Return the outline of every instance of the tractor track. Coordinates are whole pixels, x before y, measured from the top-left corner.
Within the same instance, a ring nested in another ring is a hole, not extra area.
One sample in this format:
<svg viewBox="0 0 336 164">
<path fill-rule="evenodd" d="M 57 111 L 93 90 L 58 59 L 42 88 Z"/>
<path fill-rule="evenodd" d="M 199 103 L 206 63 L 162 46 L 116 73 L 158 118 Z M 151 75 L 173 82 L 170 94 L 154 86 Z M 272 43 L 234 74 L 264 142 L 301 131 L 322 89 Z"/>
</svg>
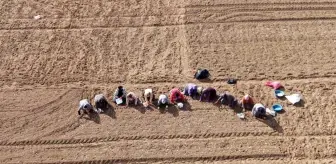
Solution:
<svg viewBox="0 0 336 164">
<path fill-rule="evenodd" d="M 260 136 L 276 136 L 279 134 L 275 132 L 231 132 L 229 133 L 215 133 L 193 134 L 185 134 L 163 135 L 157 135 L 139 136 L 135 135 L 131 136 L 119 136 L 101 137 L 97 137 L 78 139 L 70 139 L 48 140 L 36 140 L 16 141 L 8 142 L 6 141 L 0 142 L 0 146 L 19 146 L 33 145 L 37 145 L 70 144 L 80 144 L 87 143 L 104 142 L 108 142 L 124 140 L 140 140 L 149 139 L 153 140 L 164 139 L 189 139 L 210 138 L 214 138 L 235 137 Z"/>
<path fill-rule="evenodd" d="M 165 157 L 159 158 L 161 157 L 155 158 L 157 157 L 149 158 L 124 158 L 114 159 L 102 160 L 82 161 L 77 161 L 59 162 L 55 162 L 39 163 L 42 164 L 60 164 L 58 163 L 65 164 L 101 164 L 118 163 L 139 162 L 154 162 L 165 161 L 178 162 L 182 162 L 207 161 L 215 161 L 234 160 L 255 159 L 257 159 L 261 161 L 268 160 L 282 160 L 286 158 L 288 156 L 285 154 L 255 154 L 251 155 L 232 155 L 212 156 L 188 157 Z"/>
</svg>

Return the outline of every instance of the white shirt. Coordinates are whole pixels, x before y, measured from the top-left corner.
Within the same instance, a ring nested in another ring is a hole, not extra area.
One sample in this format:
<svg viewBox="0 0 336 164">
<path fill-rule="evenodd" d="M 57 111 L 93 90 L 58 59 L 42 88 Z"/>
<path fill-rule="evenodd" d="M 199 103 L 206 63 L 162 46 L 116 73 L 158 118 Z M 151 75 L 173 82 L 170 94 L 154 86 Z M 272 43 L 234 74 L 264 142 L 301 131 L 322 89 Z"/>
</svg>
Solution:
<svg viewBox="0 0 336 164">
<path fill-rule="evenodd" d="M 132 100 L 134 100 L 135 105 L 137 105 L 138 99 L 138 97 L 134 94 L 136 93 L 130 92 L 129 92 L 126 97 L 126 104 L 128 105 L 130 100 L 134 101 Z"/>
<path fill-rule="evenodd" d="M 90 103 L 88 99 L 84 99 L 79 102 L 79 106 L 78 111 L 85 109 L 92 109 L 92 105 Z"/>
<path fill-rule="evenodd" d="M 163 99 L 167 104 L 168 102 L 168 97 L 166 95 L 162 94 L 159 96 L 159 98 L 158 102 L 161 103 L 159 102 L 163 103 Z"/>
<path fill-rule="evenodd" d="M 265 106 L 259 103 L 256 103 L 253 108 L 258 109 L 260 107 L 266 108 L 265 107 Z"/>
<path fill-rule="evenodd" d="M 99 95 L 95 95 L 94 100 L 94 102 L 100 102 L 102 100 L 106 100 L 105 96 L 102 94 L 97 94 Z"/>
<path fill-rule="evenodd" d="M 152 92 L 152 89 L 145 89 L 145 91 L 144 95 L 148 97 L 148 96 L 152 94 L 153 90 Z"/>
<path fill-rule="evenodd" d="M 252 113 L 254 116 L 257 112 L 258 108 L 262 107 L 263 108 L 265 109 L 265 106 L 259 103 L 255 104 L 252 110 Z"/>
</svg>

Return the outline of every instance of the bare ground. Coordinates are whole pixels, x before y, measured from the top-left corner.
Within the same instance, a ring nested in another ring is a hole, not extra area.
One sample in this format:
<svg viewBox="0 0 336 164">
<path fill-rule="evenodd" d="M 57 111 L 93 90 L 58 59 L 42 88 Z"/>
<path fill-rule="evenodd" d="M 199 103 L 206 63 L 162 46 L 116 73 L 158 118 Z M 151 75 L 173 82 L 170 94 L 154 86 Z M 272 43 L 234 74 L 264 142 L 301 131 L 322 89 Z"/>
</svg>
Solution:
<svg viewBox="0 0 336 164">
<path fill-rule="evenodd" d="M 97 0 L 61 0 L 51 1 L 18 0 L 0 2 L 0 103 L 1 107 L 0 128 L 0 163 L 128 163 L 320 163 L 331 163 L 335 160 L 336 144 L 335 108 L 336 96 L 336 56 L 335 52 L 336 24 L 336 1 L 270 0 L 234 0 L 221 1 L 211 0 L 202 1 L 194 0 L 175 1 L 169 0 L 135 0 L 119 1 Z M 93 98 L 94 94 L 105 93 L 110 99 L 114 89 L 121 84 L 131 91 L 138 93 L 148 87 L 152 87 L 156 93 L 167 93 L 172 87 L 181 87 L 188 82 L 193 82 L 199 85 L 216 87 L 220 92 L 228 91 L 239 98 L 247 93 L 252 95 L 256 101 L 269 106 L 276 102 L 284 106 L 285 112 L 263 123 L 248 116 L 246 122 L 237 118 L 233 111 L 226 108 L 221 109 L 211 104 L 189 100 L 189 111 L 180 111 L 171 106 L 167 112 L 147 111 L 140 107 L 133 108 L 115 107 L 112 111 L 90 118 L 78 119 L 76 111 L 79 100 L 83 98 Z M 287 93 L 301 93 L 304 97 L 303 103 L 298 106 L 290 105 L 287 101 L 275 99 L 271 89 L 263 85 L 266 80 L 280 80 L 285 87 Z M 191 70 L 199 67 L 208 68 L 212 75 L 211 81 L 199 82 L 193 80 Z M 238 84 L 234 86 L 226 84 L 226 78 L 238 78 Z M 41 15 L 42 19 L 34 20 L 34 15 Z"/>
</svg>

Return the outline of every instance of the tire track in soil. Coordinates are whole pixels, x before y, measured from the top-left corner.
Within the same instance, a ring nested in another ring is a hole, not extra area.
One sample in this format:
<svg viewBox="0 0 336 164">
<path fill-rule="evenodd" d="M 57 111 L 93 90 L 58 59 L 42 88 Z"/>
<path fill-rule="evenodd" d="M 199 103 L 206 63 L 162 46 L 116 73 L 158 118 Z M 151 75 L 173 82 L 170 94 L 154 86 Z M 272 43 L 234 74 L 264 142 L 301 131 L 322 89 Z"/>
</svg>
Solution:
<svg viewBox="0 0 336 164">
<path fill-rule="evenodd" d="M 22 28 L 10 28 L 12 29 L 4 28 L 0 29 L 0 31 L 16 31 L 47 30 L 66 30 L 68 31 L 75 30 L 79 31 L 84 30 L 112 30 L 116 28 L 141 28 L 162 27 L 175 27 L 182 26 L 180 27 L 191 25 L 215 24 L 219 24 L 246 23 L 256 23 L 279 22 L 291 22 L 295 21 L 300 22 L 323 21 L 332 21 L 336 20 L 336 17 L 310 17 L 306 18 L 302 17 L 303 18 L 286 18 L 264 19 L 253 19 L 239 20 L 225 21 L 221 22 L 221 21 L 205 22 L 201 21 L 199 22 L 192 22 L 188 21 L 184 23 L 168 24 L 160 25 L 162 24 L 152 25 L 143 25 L 135 26 L 131 25 L 129 26 L 125 25 L 121 26 L 117 26 L 95 27 L 74 27 L 70 28 L 64 27 L 65 28 L 59 27 L 42 27 L 36 28 L 32 27 Z M 234 17 L 229 17 L 232 18 Z"/>
<path fill-rule="evenodd" d="M 68 110 L 68 108 L 59 108 L 59 106 L 67 106 L 67 105 L 71 106 L 72 102 L 67 100 L 75 94 L 79 94 L 82 90 L 70 89 L 60 96 L 55 100 L 48 103 L 48 105 L 43 105 L 45 108 L 39 112 L 36 112 L 37 108 L 32 109 L 32 113 L 28 114 L 28 115 L 17 118 L 3 122 L 2 126 L 8 134 L 3 137 L 10 137 L 7 135 L 16 135 L 17 133 L 24 134 L 22 130 L 28 131 L 28 129 L 35 130 L 35 138 L 41 138 L 41 136 L 50 135 L 54 133 L 72 130 L 80 126 L 80 124 L 77 124 L 77 121 L 73 121 L 71 117 L 75 116 L 71 114 L 71 110 Z M 53 124 L 51 121 L 58 122 L 61 120 L 64 121 L 62 126 L 56 127 L 60 124 Z M 60 120 L 47 120 L 47 117 L 54 117 Z M 48 131 L 51 126 L 54 130 Z M 64 113 L 64 115 L 59 115 L 59 113 Z M 66 117 L 60 117 L 66 115 Z M 32 123 L 35 126 L 31 126 Z M 69 94 L 72 92 L 74 94 Z M 57 126 L 53 128 L 52 126 Z M 45 134 L 42 133 L 45 132 Z"/>
<path fill-rule="evenodd" d="M 72 131 L 76 129 L 81 126 L 81 125 L 78 120 L 75 120 L 69 124 L 67 124 L 50 132 L 42 136 L 40 136 L 42 137 L 40 138 L 49 136 L 59 133 L 64 133 Z"/>
<path fill-rule="evenodd" d="M 327 6 L 323 7 L 319 6 L 315 6 L 307 7 L 300 6 L 296 7 L 283 7 L 285 8 L 279 7 L 260 8 L 227 8 L 229 9 L 223 8 L 217 11 L 217 9 L 212 9 L 208 7 L 197 8 L 197 9 L 192 8 L 192 10 L 186 10 L 186 16 L 192 16 L 198 14 L 193 12 L 212 13 L 226 13 L 245 12 L 258 12 L 263 11 L 261 12 L 268 11 L 266 12 L 279 11 L 308 11 L 313 10 L 311 11 L 326 10 L 332 10 L 332 11 L 336 9 L 336 6 Z"/>
<path fill-rule="evenodd" d="M 157 162 L 162 161 L 181 162 L 185 162 L 206 161 L 217 161 L 234 160 L 255 159 L 257 159 L 261 161 L 268 160 L 282 160 L 288 157 L 287 156 L 286 154 L 254 154 L 252 155 L 232 155 L 212 156 L 188 157 L 165 157 L 159 158 L 161 157 L 155 158 L 156 157 L 150 158 L 124 158 L 114 159 L 102 160 L 82 161 L 78 161 L 58 162 L 53 162 L 39 163 L 42 164 L 60 164 L 58 163 L 65 164 L 101 164 L 118 163 L 139 162 Z"/>
<path fill-rule="evenodd" d="M 37 114 L 35 112 L 39 110 L 47 107 L 53 104 L 58 103 L 62 100 L 62 98 L 72 91 L 72 90 L 76 90 L 74 89 L 70 89 L 66 91 L 60 95 L 55 99 L 40 106 L 30 109 L 27 111 L 25 112 L 30 112 L 30 113 L 25 115 L 10 119 L 3 120 L 3 122 L 8 122 L 8 121 L 20 119 L 26 117 Z"/>
<path fill-rule="evenodd" d="M 265 2 L 247 3 L 231 3 L 223 4 L 205 5 L 186 5 L 185 8 L 192 8 L 209 7 L 243 7 L 247 6 L 248 7 L 255 6 L 259 7 L 260 6 L 274 6 L 278 5 L 283 6 L 303 5 L 335 5 L 336 3 L 336 2 L 328 1 L 330 2 Z"/>
<path fill-rule="evenodd" d="M 283 18 L 265 19 L 250 19 L 243 20 L 227 21 L 225 22 L 236 23 L 251 23 L 268 22 L 290 22 L 294 21 L 297 22 L 314 21 L 319 20 L 317 21 L 330 20 L 336 20 L 336 17 L 303 17 L 301 18 Z M 220 22 L 208 22 L 211 23 L 222 23 Z"/>
<path fill-rule="evenodd" d="M 332 11 L 336 10 L 336 6 L 330 6 L 322 7 L 316 6 L 308 7 L 304 7 L 300 6 L 302 7 L 289 7 L 283 8 L 279 7 L 263 8 L 235 8 L 231 9 L 231 8 L 228 9 L 224 8 L 216 9 L 212 9 L 207 7 L 196 9 L 186 10 L 185 18 L 186 17 L 190 17 L 199 16 L 199 14 L 204 14 L 208 15 L 204 18 L 207 22 L 212 22 L 206 20 L 211 19 L 215 19 L 228 20 L 232 18 L 244 16 L 253 16 L 266 17 L 270 17 L 273 15 L 264 15 L 264 13 L 269 14 L 271 13 L 269 12 L 277 12 L 284 11 L 288 12 L 309 11 Z M 281 18 L 272 18 L 275 19 L 283 19 Z M 257 12 L 256 14 L 252 13 L 250 12 Z"/>
<path fill-rule="evenodd" d="M 302 22 L 321 21 L 332 21 L 336 20 L 336 16 L 332 17 L 310 17 L 292 18 L 271 18 L 259 19 L 261 18 L 249 19 L 251 18 L 240 20 L 230 20 L 231 18 L 235 18 L 240 16 L 238 15 L 236 16 L 234 15 L 226 18 L 222 21 L 191 21 L 186 23 L 186 25 L 201 25 L 218 24 L 222 24 L 241 23 L 266 23 L 273 22 L 271 23 L 292 22 Z"/>
<path fill-rule="evenodd" d="M 107 88 L 112 88 L 111 93 L 113 93 L 118 84 L 96 83 L 97 84 L 87 83 L 83 83 L 80 85 L 76 85 L 76 83 L 70 84 L 72 83 L 68 83 L 64 84 L 58 84 L 57 87 L 44 86 L 42 87 L 36 87 L 36 89 L 64 89 L 68 88 L 68 85 L 72 85 L 71 90 L 80 90 L 84 92 L 83 88 L 99 88 L 99 89 L 103 90 Z M 319 83 L 330 82 L 334 83 L 336 80 L 336 78 L 331 76 L 331 72 L 329 77 L 329 75 L 319 77 L 303 76 L 292 77 L 291 79 L 273 79 L 276 80 L 285 80 L 282 82 L 291 85 L 289 84 L 301 83 L 305 84 L 306 83 Z M 161 86 L 165 86 L 169 85 L 175 87 L 182 87 L 187 83 L 175 83 L 173 84 L 165 82 L 159 82 L 154 84 L 152 83 L 137 83 L 136 87 L 134 84 L 127 83 L 126 82 L 125 87 L 131 87 L 146 88 L 149 84 L 153 87 Z M 267 81 L 256 80 L 252 80 L 236 79 L 238 80 L 238 84 L 251 85 L 265 85 L 263 84 Z M 201 83 L 201 82 L 194 80 L 189 81 L 196 84 L 206 85 L 210 85 L 215 87 L 218 86 L 222 86 L 225 82 L 221 81 L 223 80 L 217 81 L 213 81 L 210 83 Z M 226 70 L 217 69 L 219 70 L 215 70 L 216 72 L 217 73 Z M 24 88 L 20 88 L 23 89 L 24 91 Z M 229 86 L 231 85 L 226 85 Z M 4 91 L 6 90 L 1 90 Z"/>
<path fill-rule="evenodd" d="M 276 132 L 234 132 L 226 133 L 222 132 L 224 133 L 215 133 L 193 134 L 185 134 L 163 135 L 157 135 L 139 136 L 135 135 L 131 136 L 119 136 L 101 137 L 97 137 L 78 139 L 70 139 L 48 140 L 36 140 L 16 141 L 10 142 L 6 141 L 0 142 L 0 146 L 16 146 L 37 145 L 42 145 L 63 144 L 80 144 L 87 143 L 104 142 L 108 142 L 124 140 L 145 140 L 149 139 L 153 140 L 166 139 L 191 139 L 210 138 L 214 138 L 235 137 L 260 136 L 278 136 L 280 135 Z"/>
<path fill-rule="evenodd" d="M 5 27 L 0 27 L 0 31 L 16 31 L 39 30 L 85 30 L 102 29 L 125 28 L 139 28 L 162 27 L 168 27 L 181 26 L 183 29 L 185 25 L 202 24 L 206 22 L 201 21 L 195 22 L 189 22 L 184 18 L 186 17 L 199 16 L 199 13 L 189 14 L 191 11 L 186 10 L 184 14 L 175 15 L 182 18 L 183 22 L 173 22 L 177 20 L 172 19 L 172 22 L 168 21 L 157 23 L 150 24 L 150 23 L 134 25 L 121 24 L 107 25 L 101 25 L 100 26 L 98 22 L 90 24 L 96 24 L 91 27 L 85 27 L 81 25 L 73 25 L 69 28 L 68 26 L 61 27 L 57 26 L 49 26 L 37 27 L 33 26 L 19 27 L 12 26 L 7 28 Z M 284 11 L 306 11 L 313 10 L 318 11 L 328 10 L 335 11 L 336 7 L 331 7 L 329 6 L 325 7 L 313 6 L 311 7 L 296 7 L 282 8 L 278 7 L 270 8 L 254 8 L 232 9 L 226 9 L 221 12 L 210 12 L 211 14 L 224 12 L 228 14 L 224 14 L 219 17 L 227 16 L 226 21 L 211 21 L 205 23 L 234 23 L 255 22 L 269 22 L 300 21 L 325 20 L 335 20 L 336 17 L 313 17 L 291 18 L 276 18 L 268 19 L 270 18 L 260 19 L 256 19 L 238 20 L 228 21 L 229 19 L 237 17 L 242 15 L 237 14 L 243 12 L 261 12 Z M 85 22 L 91 20 L 90 18 L 83 18 L 76 21 L 79 22 Z M 209 11 L 203 11 L 200 13 L 209 13 Z M 49 25 L 49 23 L 45 23 L 42 25 Z M 162 18 L 162 16 L 157 16 L 157 18 Z M 206 6 L 204 8 L 210 10 Z M 235 13 L 236 15 L 231 15 Z M 131 18 L 136 18 L 135 16 Z"/>
</svg>

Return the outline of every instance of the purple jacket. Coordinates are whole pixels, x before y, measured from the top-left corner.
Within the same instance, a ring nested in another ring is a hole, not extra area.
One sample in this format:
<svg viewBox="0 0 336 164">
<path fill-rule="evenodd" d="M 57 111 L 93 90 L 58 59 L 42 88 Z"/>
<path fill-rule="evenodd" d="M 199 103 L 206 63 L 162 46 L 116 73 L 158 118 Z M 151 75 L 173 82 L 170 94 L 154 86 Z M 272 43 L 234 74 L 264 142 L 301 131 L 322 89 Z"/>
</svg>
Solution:
<svg viewBox="0 0 336 164">
<path fill-rule="evenodd" d="M 210 87 L 209 87 L 205 89 L 204 89 L 200 97 L 200 101 L 204 101 L 208 102 L 215 101 L 217 98 L 217 94 L 215 89 Z"/>
<path fill-rule="evenodd" d="M 187 84 L 187 85 L 184 89 L 184 95 L 191 96 L 193 96 L 197 94 L 197 86 L 194 84 L 191 83 Z"/>
</svg>

